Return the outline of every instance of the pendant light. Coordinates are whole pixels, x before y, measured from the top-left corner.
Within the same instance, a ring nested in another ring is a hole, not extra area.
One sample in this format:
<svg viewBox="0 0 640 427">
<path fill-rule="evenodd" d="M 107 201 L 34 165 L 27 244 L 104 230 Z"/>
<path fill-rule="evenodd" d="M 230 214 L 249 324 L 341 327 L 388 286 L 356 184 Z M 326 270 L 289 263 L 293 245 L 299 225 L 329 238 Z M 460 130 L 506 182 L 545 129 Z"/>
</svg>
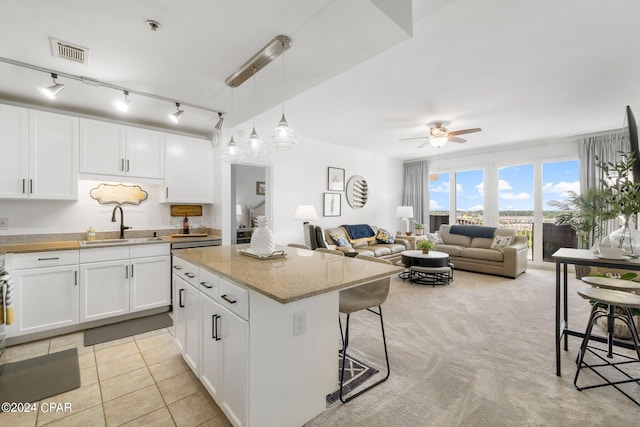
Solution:
<svg viewBox="0 0 640 427">
<path fill-rule="evenodd" d="M 284 59 L 285 55 L 284 53 L 285 49 L 283 41 L 282 56 L 282 115 L 280 120 L 275 129 L 270 133 L 270 141 L 276 149 L 284 151 L 294 148 L 298 142 L 296 137 L 286 120 L 284 109 L 284 86 L 285 64 Z"/>
<path fill-rule="evenodd" d="M 226 148 L 222 151 L 221 155 L 221 159 L 229 163 L 234 162 L 240 161 L 243 157 L 243 153 L 240 147 L 238 147 L 233 137 L 233 129 L 232 131 L 232 135 L 228 143 Z M 231 105 L 230 114 L 233 114 L 233 87 L 231 93 Z"/>
<path fill-rule="evenodd" d="M 256 102 L 255 67 L 253 70 L 253 126 L 252 131 L 249 137 L 245 143 L 245 155 L 249 158 L 259 158 L 265 155 L 267 151 L 265 146 L 263 142 L 258 135 L 255 128 L 255 117 L 256 107 L 255 109 Z"/>
<path fill-rule="evenodd" d="M 48 87 L 40 88 L 41 92 L 50 99 L 55 99 L 56 95 L 61 91 L 64 89 L 64 84 L 59 83 L 58 84 L 56 80 L 58 76 L 56 73 L 51 73 L 51 76 L 54 84 L 52 86 Z"/>
</svg>

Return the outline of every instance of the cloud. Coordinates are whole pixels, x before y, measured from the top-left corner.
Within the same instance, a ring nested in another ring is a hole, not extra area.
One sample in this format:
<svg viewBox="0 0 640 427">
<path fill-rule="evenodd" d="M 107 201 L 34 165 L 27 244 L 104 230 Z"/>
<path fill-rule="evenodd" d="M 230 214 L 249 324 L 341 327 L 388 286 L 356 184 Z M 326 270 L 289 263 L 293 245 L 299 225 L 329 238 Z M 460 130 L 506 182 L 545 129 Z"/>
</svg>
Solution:
<svg viewBox="0 0 640 427">
<path fill-rule="evenodd" d="M 480 211 L 484 209 L 484 206 L 480 204 L 469 207 L 469 208 L 465 209 L 468 211 Z"/>
<path fill-rule="evenodd" d="M 507 192 L 505 193 L 501 193 L 500 192 L 499 197 L 506 200 L 527 200 L 531 199 L 531 195 L 528 193 L 524 192 L 516 193 Z"/>
<path fill-rule="evenodd" d="M 554 183 L 550 182 L 543 185 L 543 192 L 546 193 L 558 194 L 564 197 L 568 196 L 568 191 L 575 191 L 576 193 L 580 193 L 580 188 L 579 181 L 568 182 L 562 181 L 558 183 Z"/>
<path fill-rule="evenodd" d="M 499 191 L 502 190 L 510 190 L 513 188 L 509 182 L 505 180 L 500 179 L 499 182 Z"/>
<path fill-rule="evenodd" d="M 442 207 L 438 202 L 437 200 L 430 199 L 430 210 L 440 210 Z"/>
<path fill-rule="evenodd" d="M 450 189 L 450 183 L 448 182 L 444 182 L 438 185 L 432 186 L 429 189 L 430 192 L 439 193 L 449 193 Z"/>
<path fill-rule="evenodd" d="M 482 181 L 474 187 L 478 192 L 481 196 L 484 196 L 484 182 Z"/>
</svg>

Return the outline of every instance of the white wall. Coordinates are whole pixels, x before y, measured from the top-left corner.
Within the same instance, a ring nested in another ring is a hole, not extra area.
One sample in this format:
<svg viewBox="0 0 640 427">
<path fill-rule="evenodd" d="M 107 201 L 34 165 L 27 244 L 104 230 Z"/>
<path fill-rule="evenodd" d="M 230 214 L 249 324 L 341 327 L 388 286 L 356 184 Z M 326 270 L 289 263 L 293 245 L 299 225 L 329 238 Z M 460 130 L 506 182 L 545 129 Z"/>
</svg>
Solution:
<svg viewBox="0 0 640 427">
<path fill-rule="evenodd" d="M 320 218 L 312 223 L 325 227 L 331 227 L 345 224 L 366 223 L 381 226 L 395 231 L 399 225 L 399 219 L 395 218 L 395 208 L 401 203 L 403 170 L 402 161 L 340 146 L 322 141 L 301 138 L 298 144 L 292 151 L 278 151 L 270 147 L 267 155 L 263 160 L 241 163 L 266 166 L 267 170 L 267 215 L 270 219 L 275 242 L 279 244 L 304 243 L 301 221 L 294 220 L 293 216 L 298 205 L 309 204 L 314 206 Z M 360 175 L 367 180 L 369 187 L 369 200 L 364 208 L 357 210 L 352 209 L 347 202 L 343 191 L 341 195 L 342 215 L 338 217 L 323 217 L 323 193 L 327 192 L 328 166 L 345 169 L 345 180 L 354 175 Z M 230 166 L 220 160 L 219 155 L 229 138 L 228 134 L 216 149 L 216 165 L 219 165 L 220 174 L 215 174 L 220 181 L 220 217 L 213 220 L 223 222 L 226 228 L 230 228 L 231 212 L 229 185 L 230 179 Z M 223 232 L 223 245 L 231 238 Z M 235 135 L 242 132 L 236 131 Z"/>
</svg>

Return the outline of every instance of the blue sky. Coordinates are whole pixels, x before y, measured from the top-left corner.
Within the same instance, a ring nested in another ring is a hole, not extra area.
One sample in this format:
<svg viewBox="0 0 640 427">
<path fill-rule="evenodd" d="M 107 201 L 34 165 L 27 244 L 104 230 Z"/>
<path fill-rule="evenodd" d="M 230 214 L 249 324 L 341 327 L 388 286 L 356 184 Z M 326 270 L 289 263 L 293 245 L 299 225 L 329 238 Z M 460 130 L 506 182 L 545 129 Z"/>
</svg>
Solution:
<svg viewBox="0 0 640 427">
<path fill-rule="evenodd" d="M 533 165 L 522 165 L 499 169 L 499 210 L 533 210 L 534 206 Z M 578 160 L 548 163 L 543 164 L 543 210 L 553 209 L 547 205 L 550 200 L 561 200 L 565 198 L 569 190 L 579 191 Z M 456 179 L 456 197 L 458 210 L 473 211 L 483 209 L 484 195 L 483 170 L 457 172 Z M 438 175 L 438 180 L 430 180 L 431 210 L 450 210 L 449 202 L 450 182 L 448 173 Z"/>
</svg>

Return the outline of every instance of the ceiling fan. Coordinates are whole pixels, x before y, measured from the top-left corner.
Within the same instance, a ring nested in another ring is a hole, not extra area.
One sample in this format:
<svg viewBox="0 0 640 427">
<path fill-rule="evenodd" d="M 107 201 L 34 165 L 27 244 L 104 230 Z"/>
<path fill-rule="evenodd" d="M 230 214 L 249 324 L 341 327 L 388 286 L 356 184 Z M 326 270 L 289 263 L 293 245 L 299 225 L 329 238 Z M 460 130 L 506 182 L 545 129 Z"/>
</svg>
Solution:
<svg viewBox="0 0 640 427">
<path fill-rule="evenodd" d="M 430 132 L 429 136 L 399 139 L 402 141 L 407 140 L 421 139 L 426 138 L 427 140 L 417 148 L 421 148 L 428 143 L 427 142 L 438 148 L 444 146 L 449 141 L 457 143 L 463 143 L 467 140 L 458 137 L 457 135 L 479 132 L 483 129 L 479 128 L 475 128 L 453 131 L 448 131 L 444 126 L 444 122 L 434 122 L 429 124 L 430 128 Z"/>
</svg>

